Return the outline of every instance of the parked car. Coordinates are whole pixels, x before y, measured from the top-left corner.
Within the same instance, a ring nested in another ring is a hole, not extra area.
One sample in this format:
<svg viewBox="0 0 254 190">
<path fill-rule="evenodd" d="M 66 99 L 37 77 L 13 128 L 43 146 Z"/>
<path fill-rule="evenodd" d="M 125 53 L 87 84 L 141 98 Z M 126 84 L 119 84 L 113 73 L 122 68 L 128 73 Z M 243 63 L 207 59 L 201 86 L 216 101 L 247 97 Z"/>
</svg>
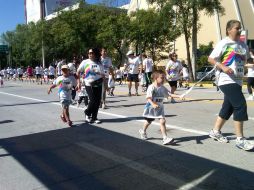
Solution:
<svg viewBox="0 0 254 190">
<path fill-rule="evenodd" d="M 197 70 L 196 78 L 199 80 L 204 77 L 204 76 L 208 74 L 208 72 L 210 72 L 213 68 L 213 66 L 205 66 L 201 67 L 201 68 Z M 214 71 L 207 76 L 206 76 L 204 80 L 215 80 L 215 69 Z"/>
</svg>

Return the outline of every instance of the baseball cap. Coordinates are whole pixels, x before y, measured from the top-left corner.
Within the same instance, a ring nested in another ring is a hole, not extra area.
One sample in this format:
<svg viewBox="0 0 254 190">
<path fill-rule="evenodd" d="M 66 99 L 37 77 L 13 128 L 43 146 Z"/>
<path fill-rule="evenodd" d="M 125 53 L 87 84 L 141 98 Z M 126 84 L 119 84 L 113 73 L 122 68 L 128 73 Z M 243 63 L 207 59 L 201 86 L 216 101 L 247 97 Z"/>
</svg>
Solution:
<svg viewBox="0 0 254 190">
<path fill-rule="evenodd" d="M 69 69 L 68 65 L 63 65 L 61 68 L 61 70 L 65 69 Z"/>
<path fill-rule="evenodd" d="M 134 52 L 131 50 L 129 50 L 126 55 L 128 56 L 129 55 L 134 55 Z"/>
</svg>

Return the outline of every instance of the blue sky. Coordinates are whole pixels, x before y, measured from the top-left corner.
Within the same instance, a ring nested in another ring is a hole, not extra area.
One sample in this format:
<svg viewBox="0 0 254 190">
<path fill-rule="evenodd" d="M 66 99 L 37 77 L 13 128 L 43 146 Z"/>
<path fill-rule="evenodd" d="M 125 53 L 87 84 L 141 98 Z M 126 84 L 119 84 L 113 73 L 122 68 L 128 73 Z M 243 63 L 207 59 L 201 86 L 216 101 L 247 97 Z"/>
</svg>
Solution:
<svg viewBox="0 0 254 190">
<path fill-rule="evenodd" d="M 8 31 L 15 30 L 16 25 L 19 24 L 23 24 L 25 23 L 24 6 L 24 0 L 0 0 L 0 35 L 5 32 Z M 100 2 L 99 0 L 86 0 L 87 3 L 95 3 Z M 119 5 L 120 4 L 122 0 L 118 0 Z M 126 1 L 127 0 L 123 1 L 126 2 Z"/>
</svg>

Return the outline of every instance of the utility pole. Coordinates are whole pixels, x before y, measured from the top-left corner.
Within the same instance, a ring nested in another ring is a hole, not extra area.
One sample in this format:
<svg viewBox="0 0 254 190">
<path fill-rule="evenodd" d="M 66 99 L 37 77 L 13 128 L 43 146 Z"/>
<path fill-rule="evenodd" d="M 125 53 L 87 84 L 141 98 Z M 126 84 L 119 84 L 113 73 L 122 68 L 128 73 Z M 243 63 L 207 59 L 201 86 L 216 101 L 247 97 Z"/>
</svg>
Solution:
<svg viewBox="0 0 254 190">
<path fill-rule="evenodd" d="M 42 52 L 42 63 L 44 69 L 45 67 L 45 54 L 44 45 L 44 41 L 43 36 L 44 38 L 43 28 L 42 29 L 42 50 L 41 48 Z M 45 0 L 41 0 L 41 4 L 40 2 L 41 8 L 40 10 L 41 14 L 41 20 L 44 20 L 45 16 Z M 42 27 L 43 27 L 43 23 L 42 22 Z"/>
</svg>

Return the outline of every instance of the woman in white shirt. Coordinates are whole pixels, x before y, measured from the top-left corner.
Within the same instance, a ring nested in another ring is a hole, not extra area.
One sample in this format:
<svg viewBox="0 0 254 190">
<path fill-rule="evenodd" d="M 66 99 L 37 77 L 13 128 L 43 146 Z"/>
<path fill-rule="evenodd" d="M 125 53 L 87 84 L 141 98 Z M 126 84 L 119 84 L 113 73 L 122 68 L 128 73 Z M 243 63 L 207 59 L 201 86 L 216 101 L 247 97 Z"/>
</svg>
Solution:
<svg viewBox="0 0 254 190">
<path fill-rule="evenodd" d="M 97 117 L 102 95 L 102 87 L 104 74 L 104 70 L 102 65 L 100 61 L 100 55 L 101 57 L 100 50 L 97 48 L 93 48 L 88 50 L 88 59 L 82 61 L 78 68 L 77 72 L 78 82 L 78 86 L 79 90 L 81 89 L 80 76 L 81 72 L 82 73 L 85 84 L 85 88 L 87 92 L 90 101 L 89 102 L 87 108 L 84 112 L 86 116 L 85 116 L 86 121 L 90 123 L 101 123 L 101 122 Z"/>
<path fill-rule="evenodd" d="M 226 29 L 226 33 L 227 37 L 221 40 L 216 46 L 210 55 L 208 59 L 209 62 L 217 67 L 217 69 L 221 70 L 218 77 L 218 85 L 220 89 L 224 94 L 224 100 L 223 104 L 216 121 L 214 127 L 209 134 L 210 137 L 221 142 L 227 143 L 228 139 L 222 135 L 221 130 L 224 124 L 231 116 L 233 113 L 233 117 L 236 135 L 236 146 L 244 150 L 250 150 L 254 148 L 254 145 L 244 138 L 243 131 L 243 122 L 248 120 L 247 107 L 246 101 L 244 96 L 242 92 L 242 84 L 244 73 L 244 65 L 246 62 L 253 63 L 253 61 L 250 57 L 249 53 L 248 48 L 244 42 L 240 41 L 241 27 L 241 23 L 236 20 L 230 20 L 227 24 Z"/>
</svg>

